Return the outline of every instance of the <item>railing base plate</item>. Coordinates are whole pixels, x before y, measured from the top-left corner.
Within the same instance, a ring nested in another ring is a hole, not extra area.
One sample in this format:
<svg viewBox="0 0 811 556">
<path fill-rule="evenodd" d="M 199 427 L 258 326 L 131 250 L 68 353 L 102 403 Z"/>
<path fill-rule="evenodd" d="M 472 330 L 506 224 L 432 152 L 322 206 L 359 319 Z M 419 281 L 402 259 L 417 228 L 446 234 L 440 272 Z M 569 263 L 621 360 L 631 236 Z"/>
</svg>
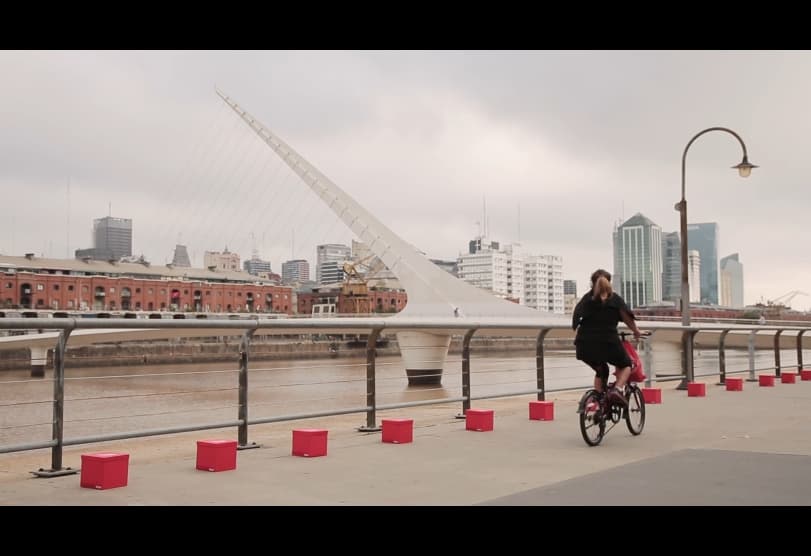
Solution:
<svg viewBox="0 0 811 556">
<path fill-rule="evenodd" d="M 80 472 L 80 469 L 73 469 L 69 467 L 63 469 L 57 470 L 50 470 L 40 469 L 37 471 L 30 472 L 35 476 L 39 478 L 49 478 L 70 475 L 76 474 Z"/>
<path fill-rule="evenodd" d="M 237 445 L 237 450 L 245 450 L 250 449 L 259 448 L 262 446 L 254 442 L 250 442 L 250 443 L 242 445 Z"/>
<path fill-rule="evenodd" d="M 358 433 L 359 432 L 378 432 L 382 430 L 380 426 L 373 426 L 371 427 L 364 425 L 357 428 Z"/>
</svg>

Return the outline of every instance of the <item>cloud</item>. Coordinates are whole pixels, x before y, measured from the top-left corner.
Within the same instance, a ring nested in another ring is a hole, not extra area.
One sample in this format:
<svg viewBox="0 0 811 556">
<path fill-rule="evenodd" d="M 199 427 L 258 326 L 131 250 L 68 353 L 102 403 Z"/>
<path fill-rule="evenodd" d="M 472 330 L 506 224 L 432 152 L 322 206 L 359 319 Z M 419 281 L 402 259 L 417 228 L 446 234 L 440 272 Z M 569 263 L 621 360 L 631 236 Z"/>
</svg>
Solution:
<svg viewBox="0 0 811 556">
<path fill-rule="evenodd" d="M 740 161 L 740 146 L 722 132 L 704 135 L 691 147 L 687 162 L 687 194 L 690 222 L 716 221 L 721 229 L 721 256 L 739 251 L 745 272 L 746 302 L 775 298 L 793 289 L 810 291 L 811 262 L 801 247 L 810 200 L 804 153 L 811 117 L 805 106 L 811 94 L 811 54 L 800 52 L 166 52 L 8 52 L 0 53 L 0 119 L 0 183 L 7 215 L 0 223 L 0 252 L 42 251 L 62 257 L 67 249 L 89 246 L 92 219 L 108 213 L 133 218 L 136 249 L 158 263 L 168 259 L 177 240 L 188 244 L 197 264 L 202 264 L 202 251 L 229 248 L 248 258 L 254 246 L 278 269 L 292 255 L 314 259 L 316 242 L 349 242 L 352 236 L 213 93 L 216 83 L 405 239 L 433 257 L 454 258 L 478 231 L 485 196 L 491 237 L 506 243 L 520 239 L 528 250 L 564 256 L 564 277 L 578 280 L 581 291 L 594 267 L 612 267 L 611 231 L 618 219 L 641 211 L 667 231 L 677 231 L 682 152 L 690 137 L 713 124 L 731 127 L 745 139 L 752 162 L 762 166 L 744 181 L 728 168 Z M 797 296 L 794 306 L 811 307 L 811 297 Z"/>
</svg>

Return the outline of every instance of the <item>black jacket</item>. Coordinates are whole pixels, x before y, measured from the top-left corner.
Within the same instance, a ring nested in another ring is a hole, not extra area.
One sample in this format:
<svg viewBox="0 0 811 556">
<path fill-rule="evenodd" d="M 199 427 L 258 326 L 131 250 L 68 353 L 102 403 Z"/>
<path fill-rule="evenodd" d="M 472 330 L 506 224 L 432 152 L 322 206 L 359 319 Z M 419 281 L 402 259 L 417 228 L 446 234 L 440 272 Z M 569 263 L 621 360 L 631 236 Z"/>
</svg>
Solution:
<svg viewBox="0 0 811 556">
<path fill-rule="evenodd" d="M 617 339 L 617 325 L 622 319 L 622 311 L 626 312 L 634 320 L 635 316 L 620 295 L 615 293 L 605 301 L 593 299 L 593 295 L 590 290 L 579 301 L 573 313 L 572 328 L 577 331 L 575 342 L 582 340 L 609 341 Z"/>
</svg>

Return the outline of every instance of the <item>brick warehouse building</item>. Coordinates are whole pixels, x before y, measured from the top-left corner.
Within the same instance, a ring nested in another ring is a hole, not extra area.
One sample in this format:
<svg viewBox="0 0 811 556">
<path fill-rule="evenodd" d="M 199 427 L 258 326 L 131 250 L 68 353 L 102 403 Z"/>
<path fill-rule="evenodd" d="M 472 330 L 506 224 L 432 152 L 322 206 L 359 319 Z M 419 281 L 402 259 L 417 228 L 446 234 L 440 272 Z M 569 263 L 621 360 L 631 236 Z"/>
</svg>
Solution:
<svg viewBox="0 0 811 556">
<path fill-rule="evenodd" d="M 407 295 L 404 290 L 381 290 L 369 289 L 367 305 L 359 305 L 353 297 L 342 294 L 341 288 L 325 286 L 312 292 L 298 292 L 297 297 L 297 310 L 299 314 L 313 314 L 313 305 L 334 305 L 336 313 L 345 314 L 390 313 L 399 312 L 406 307 Z"/>
<path fill-rule="evenodd" d="M 295 302 L 292 288 L 277 285 L 261 280 L 244 272 L 232 272 L 165 266 L 154 266 L 147 263 L 124 263 L 89 260 L 55 259 L 41 259 L 29 254 L 24 257 L 0 256 L 0 306 L 37 309 L 158 311 L 163 310 L 208 312 L 269 312 L 294 314 Z"/>
</svg>

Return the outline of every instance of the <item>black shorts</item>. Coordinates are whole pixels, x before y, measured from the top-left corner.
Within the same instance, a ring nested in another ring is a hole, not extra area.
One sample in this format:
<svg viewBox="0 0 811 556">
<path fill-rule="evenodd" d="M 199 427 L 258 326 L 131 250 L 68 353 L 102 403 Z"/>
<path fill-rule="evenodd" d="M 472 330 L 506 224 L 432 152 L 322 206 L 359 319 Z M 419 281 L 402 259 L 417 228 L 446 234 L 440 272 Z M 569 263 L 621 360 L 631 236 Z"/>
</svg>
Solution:
<svg viewBox="0 0 811 556">
<path fill-rule="evenodd" d="M 618 339 L 616 341 L 594 341 L 578 342 L 576 345 L 576 358 L 582 361 L 591 367 L 603 380 L 607 380 L 609 372 L 608 363 L 618 368 L 632 367 L 632 361 Z"/>
</svg>

